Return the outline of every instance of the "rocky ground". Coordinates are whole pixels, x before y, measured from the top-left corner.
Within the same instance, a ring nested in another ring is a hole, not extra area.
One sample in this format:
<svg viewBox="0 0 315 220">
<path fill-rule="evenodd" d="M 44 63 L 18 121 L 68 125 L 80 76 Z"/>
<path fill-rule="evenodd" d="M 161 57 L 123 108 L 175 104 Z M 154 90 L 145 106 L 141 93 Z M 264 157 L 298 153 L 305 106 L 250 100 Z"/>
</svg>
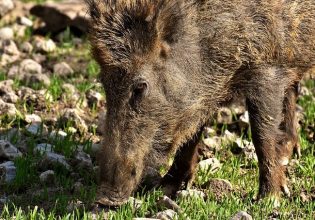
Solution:
<svg viewBox="0 0 315 220">
<path fill-rule="evenodd" d="M 82 12 L 81 4 L 71 8 L 68 3 L 58 4 L 50 3 L 49 7 L 9 0 L 0 0 L 0 181 L 0 219 L 15 218 L 20 215 L 27 217 L 35 215 L 44 219 L 49 216 L 65 216 L 69 213 L 86 218 L 103 218 L 94 203 L 96 188 L 96 175 L 98 167 L 94 158 L 100 145 L 102 131 L 101 126 L 106 110 L 105 95 L 100 84 L 97 80 L 98 66 L 90 57 L 88 43 L 84 34 L 85 28 L 84 21 L 85 15 L 74 11 Z M 227 218 L 238 219 L 267 218 L 271 219 L 294 218 L 315 219 L 315 150 L 314 122 L 315 118 L 315 83 L 312 78 L 312 73 L 308 73 L 301 85 L 301 96 L 297 110 L 300 126 L 300 136 L 303 157 L 300 161 L 293 159 L 288 167 L 288 173 L 291 184 L 292 197 L 284 200 L 280 207 L 276 208 L 268 203 L 253 202 L 253 198 L 257 191 L 257 159 L 251 139 L 247 112 L 242 98 L 236 100 L 230 107 L 221 109 L 215 118 L 204 131 L 200 148 L 200 160 L 196 177 L 191 189 L 178 192 L 176 202 L 164 196 L 158 191 L 134 196 L 138 199 L 131 198 L 129 204 L 106 213 L 107 218 L 116 219 L 130 219 L 134 217 L 143 217 L 159 219 L 206 219 Z M 54 24 L 40 12 L 49 9 L 52 16 L 58 21 L 51 7 L 61 12 L 63 22 Z M 160 171 L 152 171 L 151 175 L 156 176 L 165 173 L 165 168 Z"/>
</svg>

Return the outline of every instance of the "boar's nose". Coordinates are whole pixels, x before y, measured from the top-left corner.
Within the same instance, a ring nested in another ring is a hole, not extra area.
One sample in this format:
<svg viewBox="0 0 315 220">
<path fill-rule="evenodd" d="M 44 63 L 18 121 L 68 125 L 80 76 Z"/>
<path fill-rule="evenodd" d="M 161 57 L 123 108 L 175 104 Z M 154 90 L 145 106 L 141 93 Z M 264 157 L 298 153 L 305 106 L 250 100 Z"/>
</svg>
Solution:
<svg viewBox="0 0 315 220">
<path fill-rule="evenodd" d="M 96 202 L 102 205 L 107 206 L 119 206 L 124 204 L 127 202 L 128 202 L 129 195 L 130 193 L 126 191 L 123 191 L 115 187 L 109 187 L 108 185 L 104 184 L 102 184 L 99 189 L 97 193 L 97 195 Z"/>
</svg>

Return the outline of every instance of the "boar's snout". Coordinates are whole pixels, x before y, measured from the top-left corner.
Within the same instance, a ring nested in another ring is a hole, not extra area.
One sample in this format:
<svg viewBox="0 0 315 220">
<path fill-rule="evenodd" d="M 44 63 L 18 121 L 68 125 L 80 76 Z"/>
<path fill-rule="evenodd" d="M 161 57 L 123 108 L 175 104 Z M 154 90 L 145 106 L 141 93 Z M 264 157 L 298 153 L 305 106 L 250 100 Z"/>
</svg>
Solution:
<svg viewBox="0 0 315 220">
<path fill-rule="evenodd" d="M 114 153 L 110 156 L 105 158 L 100 165 L 100 185 L 97 194 L 97 203 L 107 206 L 118 206 L 123 204 L 127 202 L 129 197 L 133 192 L 137 186 L 140 181 L 142 173 L 143 167 L 142 162 L 140 162 L 134 158 L 130 158 L 130 154 L 125 156 L 120 154 L 118 155 Z"/>
</svg>

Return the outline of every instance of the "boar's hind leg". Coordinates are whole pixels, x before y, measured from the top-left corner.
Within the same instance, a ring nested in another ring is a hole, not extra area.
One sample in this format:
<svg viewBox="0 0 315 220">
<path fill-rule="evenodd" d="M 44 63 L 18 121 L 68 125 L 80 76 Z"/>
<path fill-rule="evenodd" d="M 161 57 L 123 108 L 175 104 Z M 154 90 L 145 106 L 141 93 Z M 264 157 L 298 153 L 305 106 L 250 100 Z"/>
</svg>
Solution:
<svg viewBox="0 0 315 220">
<path fill-rule="evenodd" d="M 279 128 L 282 118 L 283 102 L 285 93 L 286 81 L 284 73 L 277 69 L 272 67 L 257 70 L 253 70 L 249 73 L 245 73 L 246 99 L 248 110 L 249 111 L 253 142 L 255 147 L 258 158 L 259 166 L 259 197 L 261 198 L 268 195 L 279 196 L 281 189 L 286 188 L 285 168 L 281 164 L 279 160 L 278 153 L 281 149 L 280 139 L 281 141 L 285 134 Z"/>
<path fill-rule="evenodd" d="M 289 87 L 286 92 L 283 104 L 283 120 L 280 127 L 285 133 L 286 135 L 283 140 L 281 144 L 282 144 L 282 148 L 280 153 L 279 151 L 280 161 L 282 165 L 287 165 L 292 154 L 292 152 L 297 155 L 298 159 L 301 155 L 300 148 L 297 131 L 297 120 L 295 112 L 296 107 L 296 103 L 298 92 L 298 83 L 295 83 L 295 85 Z"/>
<path fill-rule="evenodd" d="M 173 164 L 168 172 L 163 178 L 161 182 L 161 185 L 165 194 L 170 196 L 174 196 L 178 190 L 180 190 L 183 183 L 185 188 L 186 188 L 193 179 L 196 166 L 198 158 L 198 148 L 197 146 L 199 142 L 201 133 L 202 131 L 202 127 L 197 133 L 180 148 L 177 151 L 174 160 Z"/>
</svg>

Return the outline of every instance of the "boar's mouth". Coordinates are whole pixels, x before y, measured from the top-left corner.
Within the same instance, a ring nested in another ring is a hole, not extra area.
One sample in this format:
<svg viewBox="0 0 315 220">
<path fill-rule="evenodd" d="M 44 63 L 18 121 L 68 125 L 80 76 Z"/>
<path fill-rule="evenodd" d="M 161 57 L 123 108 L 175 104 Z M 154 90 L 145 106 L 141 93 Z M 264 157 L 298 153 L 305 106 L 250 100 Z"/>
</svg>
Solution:
<svg viewBox="0 0 315 220">
<path fill-rule="evenodd" d="M 130 193 L 126 192 L 124 193 L 115 189 L 108 187 L 107 187 L 103 185 L 97 194 L 97 198 L 96 203 L 97 203 L 103 206 L 107 206 L 111 207 L 116 206 L 120 206 L 128 202 L 129 196 Z"/>
</svg>

